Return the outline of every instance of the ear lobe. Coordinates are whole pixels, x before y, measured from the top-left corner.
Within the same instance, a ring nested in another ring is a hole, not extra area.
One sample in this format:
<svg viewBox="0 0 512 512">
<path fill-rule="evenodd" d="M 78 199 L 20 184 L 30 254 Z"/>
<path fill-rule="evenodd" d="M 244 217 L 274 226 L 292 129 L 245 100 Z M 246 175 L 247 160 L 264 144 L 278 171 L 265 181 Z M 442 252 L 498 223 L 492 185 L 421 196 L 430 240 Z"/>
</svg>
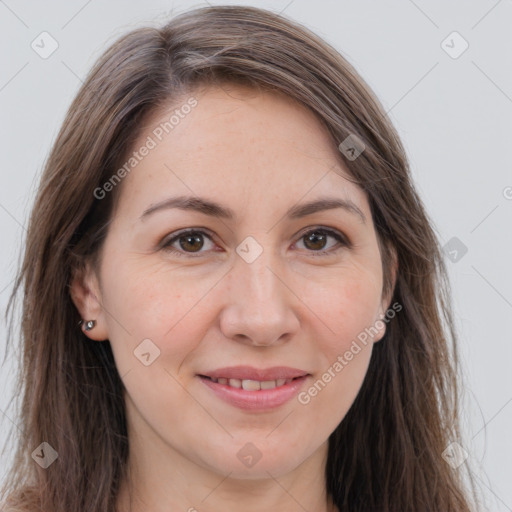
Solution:
<svg viewBox="0 0 512 512">
<path fill-rule="evenodd" d="M 374 322 L 374 327 L 378 332 L 373 336 L 372 341 L 375 343 L 379 342 L 384 336 L 386 331 L 386 325 L 385 316 L 381 309 L 381 313 L 379 315 L 378 319 Z"/>
<path fill-rule="evenodd" d="M 88 263 L 84 267 L 74 270 L 70 286 L 70 296 L 83 321 L 82 326 L 82 330 L 86 336 L 97 341 L 101 341 L 108 338 L 108 333 L 106 329 L 105 317 L 103 312 L 99 282 L 95 272 Z M 85 331 L 84 323 L 93 319 L 96 323 L 94 328 L 89 331 Z"/>
</svg>

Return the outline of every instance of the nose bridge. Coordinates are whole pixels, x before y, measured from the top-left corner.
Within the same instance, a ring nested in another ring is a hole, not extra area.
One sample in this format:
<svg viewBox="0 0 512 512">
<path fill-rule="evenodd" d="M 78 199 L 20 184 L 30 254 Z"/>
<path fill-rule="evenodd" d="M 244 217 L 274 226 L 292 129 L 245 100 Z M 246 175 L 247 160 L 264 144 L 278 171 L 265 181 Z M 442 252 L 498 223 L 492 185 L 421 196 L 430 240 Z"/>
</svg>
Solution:
<svg viewBox="0 0 512 512">
<path fill-rule="evenodd" d="M 238 259 L 235 264 L 236 279 L 241 286 L 244 296 L 250 294 L 253 300 L 264 300 L 273 301 L 281 295 L 280 285 L 282 286 L 276 274 L 277 260 L 275 252 L 271 244 L 270 237 L 258 237 L 259 241 L 255 238 L 251 236 L 245 239 L 237 248 Z"/>
<path fill-rule="evenodd" d="M 254 344 L 267 345 L 275 342 L 285 334 L 289 334 L 297 328 L 298 322 L 293 311 L 293 295 L 282 280 L 278 255 L 271 245 L 270 237 L 260 237 L 257 242 L 255 238 L 244 240 L 237 248 L 237 257 L 230 273 L 230 292 L 228 302 L 222 314 L 221 324 L 225 335 L 231 338 L 243 337 L 251 340 Z"/>
</svg>

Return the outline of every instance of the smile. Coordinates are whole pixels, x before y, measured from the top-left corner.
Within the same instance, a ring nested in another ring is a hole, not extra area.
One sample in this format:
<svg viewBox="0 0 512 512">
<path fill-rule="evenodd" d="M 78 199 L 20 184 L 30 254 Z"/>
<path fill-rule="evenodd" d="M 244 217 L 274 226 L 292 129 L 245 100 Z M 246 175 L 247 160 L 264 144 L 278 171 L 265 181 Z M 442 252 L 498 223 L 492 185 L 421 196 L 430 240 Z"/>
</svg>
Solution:
<svg viewBox="0 0 512 512">
<path fill-rule="evenodd" d="M 238 366 L 219 369 L 196 375 L 208 389 L 209 394 L 213 392 L 213 396 L 232 406 L 246 411 L 257 412 L 270 411 L 283 405 L 288 402 L 299 393 L 305 382 L 312 375 L 302 370 L 286 367 L 276 367 L 264 369 L 257 369 L 247 366 Z"/>
</svg>

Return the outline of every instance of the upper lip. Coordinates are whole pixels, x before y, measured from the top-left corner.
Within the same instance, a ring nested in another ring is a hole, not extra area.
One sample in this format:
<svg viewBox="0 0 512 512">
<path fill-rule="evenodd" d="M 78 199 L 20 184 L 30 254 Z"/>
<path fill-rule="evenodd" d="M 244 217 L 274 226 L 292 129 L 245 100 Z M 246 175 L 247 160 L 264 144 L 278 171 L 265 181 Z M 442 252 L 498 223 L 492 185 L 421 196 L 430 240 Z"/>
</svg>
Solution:
<svg viewBox="0 0 512 512">
<path fill-rule="evenodd" d="M 291 379 L 308 375 L 308 372 L 300 369 L 282 366 L 263 369 L 259 369 L 249 366 L 234 366 L 230 367 L 222 368 L 202 373 L 200 375 L 216 379 L 221 378 L 245 380 L 270 381 L 280 379 Z"/>
</svg>

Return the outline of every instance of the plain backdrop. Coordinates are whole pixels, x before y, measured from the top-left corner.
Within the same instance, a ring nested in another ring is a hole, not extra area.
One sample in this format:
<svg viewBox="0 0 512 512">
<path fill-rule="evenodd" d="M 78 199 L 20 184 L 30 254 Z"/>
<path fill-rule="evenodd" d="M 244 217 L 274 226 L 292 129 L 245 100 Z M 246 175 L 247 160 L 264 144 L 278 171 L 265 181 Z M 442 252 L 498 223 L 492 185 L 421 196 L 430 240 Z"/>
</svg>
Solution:
<svg viewBox="0 0 512 512">
<path fill-rule="evenodd" d="M 465 375 L 463 421 L 465 439 L 458 440 L 468 454 L 467 462 L 486 496 L 489 510 L 499 512 L 512 511 L 512 371 L 512 339 L 511 330 L 512 308 L 512 166 L 510 156 L 512 141 L 512 6 L 511 0 L 452 1 L 400 0 L 387 1 L 283 0 L 276 1 L 222 2 L 254 5 L 279 12 L 307 26 L 337 48 L 357 69 L 382 102 L 405 144 L 418 190 L 423 199 L 445 251 L 451 279 L 463 370 Z M 100 53 L 120 35 L 143 24 L 161 24 L 172 15 L 206 3 L 202 2 L 150 0 L 141 1 L 58 0 L 42 2 L 13 0 L 0 0 L 0 232 L 0 307 L 4 310 L 9 296 L 34 192 L 43 164 L 69 106 L 81 82 Z M 0 442 L 7 447 L 0 459 L 0 479 L 11 458 L 11 445 L 5 442 L 8 429 L 16 428 L 17 415 L 9 400 L 18 391 L 13 384 L 13 352 L 0 369 Z M 42 58 L 30 45 L 47 31 L 59 46 L 49 58 Z M 0 326 L 0 350 L 3 357 L 6 334 L 5 321 Z"/>
</svg>

